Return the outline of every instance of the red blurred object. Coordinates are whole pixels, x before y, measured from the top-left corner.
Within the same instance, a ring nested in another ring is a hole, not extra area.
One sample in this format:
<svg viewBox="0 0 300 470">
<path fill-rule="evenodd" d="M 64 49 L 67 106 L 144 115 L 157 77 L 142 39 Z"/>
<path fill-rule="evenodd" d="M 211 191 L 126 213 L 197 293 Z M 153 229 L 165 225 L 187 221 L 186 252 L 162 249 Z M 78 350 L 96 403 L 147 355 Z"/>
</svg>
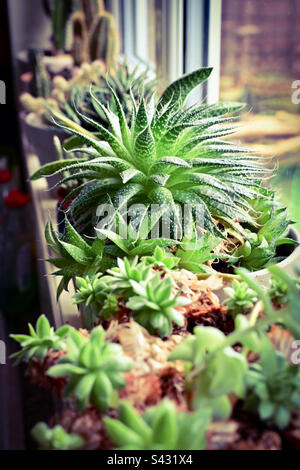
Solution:
<svg viewBox="0 0 300 470">
<path fill-rule="evenodd" d="M 59 187 L 56 192 L 56 196 L 58 200 L 59 204 L 61 204 L 68 194 L 66 189 L 63 187 Z M 62 208 L 62 210 L 66 211 L 72 203 L 73 199 L 70 199 L 66 201 Z"/>
<path fill-rule="evenodd" d="M 4 201 L 6 206 L 10 208 L 19 208 L 24 206 L 31 201 L 31 197 L 28 195 L 23 193 L 17 189 L 12 189 L 5 198 Z"/>
<path fill-rule="evenodd" d="M 10 170 L 8 170 L 0 169 L 0 183 L 6 183 L 12 180 L 12 174 Z"/>
</svg>

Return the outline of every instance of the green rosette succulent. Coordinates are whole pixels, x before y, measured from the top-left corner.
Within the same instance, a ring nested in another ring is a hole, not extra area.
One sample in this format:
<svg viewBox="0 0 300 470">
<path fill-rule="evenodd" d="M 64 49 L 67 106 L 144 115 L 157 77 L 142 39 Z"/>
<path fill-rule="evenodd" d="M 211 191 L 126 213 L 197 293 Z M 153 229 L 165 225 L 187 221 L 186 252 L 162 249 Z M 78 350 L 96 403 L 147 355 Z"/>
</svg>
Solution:
<svg viewBox="0 0 300 470">
<path fill-rule="evenodd" d="M 137 322 L 144 326 L 151 334 L 156 333 L 163 337 L 170 336 L 174 323 L 180 326 L 184 326 L 184 317 L 175 307 L 188 304 L 190 301 L 184 297 L 179 297 L 172 294 L 173 284 L 172 280 L 167 277 L 162 279 L 159 273 L 154 276 L 148 282 L 140 283 L 133 281 L 131 283 L 133 291 L 133 296 L 129 298 L 126 307 L 132 310 L 132 313 Z"/>
<path fill-rule="evenodd" d="M 36 323 L 36 330 L 29 322 L 28 326 L 30 335 L 18 334 L 12 334 L 9 336 L 19 343 L 23 349 L 11 355 L 11 358 L 16 359 L 16 364 L 22 361 L 29 362 L 33 357 L 39 360 L 43 360 L 50 349 L 58 350 L 62 350 L 66 349 L 66 337 L 69 332 L 71 327 L 67 325 L 60 328 L 55 331 L 53 327 L 51 327 L 48 320 L 45 315 L 41 315 Z"/>
<path fill-rule="evenodd" d="M 245 406 L 246 410 L 253 412 L 258 414 L 261 420 L 265 421 L 271 426 L 275 425 L 280 429 L 286 428 L 290 421 L 292 414 L 300 409 L 300 373 L 297 365 L 288 364 L 286 359 L 280 352 L 276 351 L 266 336 L 263 340 L 263 346 L 259 362 L 250 365 L 249 370 L 245 377 L 247 392 L 246 391 Z"/>
<path fill-rule="evenodd" d="M 68 382 L 64 391 L 66 397 L 74 396 L 79 409 L 84 409 L 90 403 L 100 410 L 105 411 L 114 404 L 117 398 L 116 391 L 120 388 L 125 386 L 124 372 L 131 370 L 133 363 L 130 358 L 125 355 L 120 345 L 105 341 L 105 333 L 102 326 L 93 329 L 89 338 L 85 337 L 75 330 L 71 331 L 67 339 L 67 354 L 60 359 L 57 364 L 50 368 L 47 373 L 50 377 L 59 378 L 68 378 Z"/>
<path fill-rule="evenodd" d="M 248 287 L 247 283 L 243 282 L 239 282 L 238 280 L 234 279 L 232 283 L 232 287 L 225 287 L 224 290 L 225 293 L 228 297 L 224 302 L 228 309 L 228 313 L 234 317 L 238 314 L 246 313 L 252 308 L 257 300 L 257 296 L 255 292 Z"/>
<path fill-rule="evenodd" d="M 45 450 L 76 450 L 82 448 L 84 441 L 82 437 L 75 433 L 68 433 L 62 426 L 58 425 L 51 428 L 45 423 L 41 422 L 35 425 L 31 432 L 32 437 L 38 444 L 40 449 Z"/>
<path fill-rule="evenodd" d="M 113 443 L 121 450 L 201 450 L 205 448 L 205 432 L 211 420 L 211 411 L 205 408 L 192 413 L 178 412 L 174 403 L 166 398 L 155 407 L 147 409 L 142 416 L 128 403 L 122 402 L 119 408 L 119 420 L 106 417 L 104 419 L 106 430 Z"/>
</svg>

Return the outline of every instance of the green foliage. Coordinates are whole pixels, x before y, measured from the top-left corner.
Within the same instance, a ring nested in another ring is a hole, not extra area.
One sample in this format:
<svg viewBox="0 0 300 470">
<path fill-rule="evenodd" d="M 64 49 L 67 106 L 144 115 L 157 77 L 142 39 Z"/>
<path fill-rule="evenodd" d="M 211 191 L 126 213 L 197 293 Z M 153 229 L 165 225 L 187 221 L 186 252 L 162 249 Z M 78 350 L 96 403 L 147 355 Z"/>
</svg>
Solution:
<svg viewBox="0 0 300 470">
<path fill-rule="evenodd" d="M 44 0 L 46 11 L 50 16 L 52 24 L 52 30 L 54 39 L 54 43 L 56 51 L 64 51 L 65 47 L 66 35 L 66 30 L 68 19 L 77 1 L 71 0 L 63 0 L 65 1 L 57 0 Z"/>
<path fill-rule="evenodd" d="M 76 280 L 77 290 L 73 297 L 75 304 L 84 304 L 88 307 L 91 306 L 98 316 L 104 319 L 109 319 L 118 311 L 119 305 L 119 301 L 117 295 L 113 293 L 114 289 L 112 289 L 106 281 L 101 278 L 101 274 L 97 274 L 93 276 L 82 278 L 77 277 Z"/>
<path fill-rule="evenodd" d="M 46 240 L 51 249 L 55 252 L 58 257 L 46 260 L 59 269 L 52 274 L 63 277 L 59 285 L 57 293 L 58 298 L 64 288 L 67 291 L 70 280 L 76 276 L 92 275 L 105 270 L 108 267 L 113 265 L 113 260 L 103 255 L 104 241 L 97 239 L 90 244 L 76 232 L 66 217 L 65 222 L 66 228 L 64 236 L 57 234 L 54 230 L 51 221 L 47 223 L 45 231 Z"/>
<path fill-rule="evenodd" d="M 106 417 L 104 419 L 106 430 L 111 439 L 119 449 L 124 450 L 202 450 L 205 446 L 205 432 L 210 422 L 211 414 L 210 410 L 206 409 L 202 409 L 192 413 L 178 412 L 174 403 L 166 398 L 153 408 L 148 408 L 141 417 L 129 403 L 121 402 L 119 410 L 119 420 L 113 419 Z"/>
<path fill-rule="evenodd" d="M 210 261 L 220 259 L 225 259 L 230 260 L 230 256 L 224 253 L 220 253 L 216 250 L 220 244 L 221 240 L 207 233 L 196 239 L 189 240 L 185 238 L 182 240 L 176 253 L 176 255 L 179 259 L 178 267 L 181 269 L 185 269 L 193 272 L 194 273 L 212 273 L 215 271 L 204 263 Z"/>
<path fill-rule="evenodd" d="M 132 368 L 133 364 L 130 358 L 124 355 L 121 345 L 105 341 L 105 333 L 102 327 L 100 326 L 92 330 L 90 338 L 83 337 L 80 333 L 75 330 L 71 330 L 67 340 L 67 354 L 59 359 L 58 363 L 48 370 L 47 375 L 58 378 L 65 377 L 69 378 L 65 391 L 65 396 L 75 396 L 79 409 L 83 409 L 90 403 L 102 411 L 106 411 L 109 407 L 113 405 L 116 398 L 116 390 L 125 386 L 125 380 L 123 372 L 128 371 Z"/>
<path fill-rule="evenodd" d="M 38 49 L 29 49 L 29 57 L 30 67 L 32 74 L 32 78 L 29 87 L 31 93 L 34 97 L 43 98 L 48 98 L 51 93 L 51 79 L 43 61 L 44 55 L 42 51 Z"/>
<path fill-rule="evenodd" d="M 147 256 L 142 258 L 145 262 L 153 267 L 158 267 L 162 269 L 164 271 L 170 271 L 175 268 L 178 264 L 180 260 L 181 259 L 175 256 L 174 256 L 170 253 L 166 253 L 166 251 L 161 248 L 162 247 L 157 246 L 154 251 L 153 255 L 151 256 Z"/>
<path fill-rule="evenodd" d="M 287 238 L 288 228 L 293 222 L 290 219 L 286 209 L 276 202 L 273 195 L 270 199 L 258 199 L 252 202 L 252 208 L 260 214 L 257 219 L 258 229 L 255 233 L 254 229 L 246 230 L 246 243 L 234 252 L 234 256 L 240 257 L 238 264 L 243 267 L 251 271 L 258 270 L 270 265 L 280 262 L 283 258 L 276 257 L 276 251 L 279 246 L 285 244 L 298 244 L 294 240 Z"/>
<path fill-rule="evenodd" d="M 69 434 L 62 426 L 58 425 L 52 428 L 50 428 L 46 423 L 40 422 L 33 427 L 31 434 L 34 439 L 38 444 L 40 449 L 45 450 L 74 450 L 79 449 L 83 446 L 84 442 L 81 436 L 75 433 Z"/>
<path fill-rule="evenodd" d="M 12 334 L 9 336 L 21 344 L 22 350 L 11 355 L 11 358 L 16 358 L 16 364 L 22 361 L 28 362 L 31 358 L 35 357 L 39 360 L 43 360 L 47 353 L 51 349 L 58 350 L 62 350 L 66 349 L 66 336 L 69 332 L 70 328 L 67 324 L 55 331 L 53 327 L 50 327 L 48 319 L 42 314 L 37 321 L 35 330 L 29 322 L 28 326 L 30 335 L 16 334 Z"/>
<path fill-rule="evenodd" d="M 228 309 L 228 313 L 234 317 L 238 314 L 245 313 L 251 309 L 254 305 L 257 300 L 257 297 L 254 291 L 250 290 L 246 282 L 240 282 L 235 279 L 232 283 L 232 287 L 225 287 L 224 292 L 229 297 L 225 300 L 224 305 L 226 305 Z"/>
<path fill-rule="evenodd" d="M 180 243 L 176 240 L 165 238 L 155 238 L 152 233 L 160 213 L 156 214 L 153 219 L 143 218 L 138 222 L 138 226 L 134 227 L 132 223 L 127 224 L 121 216 L 116 212 L 117 230 L 114 230 L 102 228 L 96 228 L 96 231 L 99 238 L 109 240 L 110 244 L 105 246 L 106 253 L 116 256 L 122 257 L 126 255 L 131 258 L 138 256 L 145 260 L 146 264 L 152 264 L 151 258 L 152 259 L 157 248 L 161 248 L 165 249 L 163 257 L 169 256 L 172 260 L 172 264 L 176 265 L 176 259 L 169 251 L 169 247 L 176 247 Z M 160 256 L 161 251 L 157 251 L 157 256 Z M 157 260 L 152 261 L 157 264 Z M 169 265 L 170 261 L 165 261 Z"/>
<path fill-rule="evenodd" d="M 88 306 L 91 305 L 102 318 L 110 318 L 118 309 L 118 298 L 122 298 L 126 303 L 126 307 L 132 310 L 132 314 L 138 323 L 145 327 L 151 333 L 157 333 L 162 337 L 171 335 L 173 322 L 181 326 L 184 324 L 183 315 L 176 310 L 176 307 L 188 303 L 187 299 L 173 294 L 173 281 L 167 276 L 162 278 L 160 274 L 153 269 L 153 265 L 147 265 L 144 260 L 138 263 L 138 256 L 130 261 L 126 258 L 122 259 L 118 258 L 117 261 L 118 266 L 107 271 L 107 274 L 102 276 L 97 275 L 93 278 L 76 278 L 78 289 L 74 297 L 75 303 L 84 303 Z"/>
<path fill-rule="evenodd" d="M 105 11 L 100 14 L 94 21 L 93 27 L 89 33 L 89 50 L 90 60 L 101 59 L 106 65 L 109 71 L 110 67 L 114 67 L 117 61 L 118 45 L 118 36 L 115 24 L 114 16 L 110 13 Z"/>
<path fill-rule="evenodd" d="M 285 279 L 274 277 L 272 274 L 271 278 L 270 287 L 268 291 L 268 293 L 272 301 L 282 306 L 286 304 L 287 303 L 289 298 L 288 293 L 289 295 L 289 289 Z M 292 280 L 290 281 L 294 281 L 295 287 L 300 287 L 299 284 L 299 279 L 296 279 Z"/>
<path fill-rule="evenodd" d="M 151 266 L 147 266 L 144 262 L 139 262 L 137 256 L 132 260 L 130 261 L 126 258 L 122 259 L 118 258 L 117 263 L 118 266 L 111 269 L 107 270 L 107 275 L 103 276 L 102 279 L 109 287 L 114 294 L 125 295 L 126 300 L 132 295 L 134 286 L 136 284 L 140 284 L 147 283 L 152 278 L 155 273 L 151 270 Z"/>
<path fill-rule="evenodd" d="M 184 320 L 183 315 L 176 310 L 176 306 L 185 305 L 190 302 L 185 298 L 172 295 L 173 284 L 171 279 L 166 277 L 162 279 L 160 274 L 156 274 L 146 282 L 139 283 L 135 281 L 131 281 L 134 296 L 131 296 L 125 306 L 132 310 L 136 321 L 146 328 L 151 333 L 157 333 L 162 337 L 169 336 L 172 332 L 172 324 L 173 322 L 180 326 L 184 326 Z"/>
<path fill-rule="evenodd" d="M 83 127 L 89 130 L 93 128 L 89 122 L 85 121 L 82 115 L 83 114 L 92 119 L 95 119 L 106 128 L 109 128 L 110 123 L 105 112 L 100 108 L 95 109 L 93 102 L 93 96 L 101 103 L 117 114 L 117 103 L 114 97 L 116 96 L 121 106 L 128 124 L 130 124 L 135 104 L 139 99 L 142 93 L 147 103 L 149 101 L 154 92 L 156 82 L 149 76 L 149 69 L 145 69 L 138 65 L 132 69 L 126 59 L 112 68 L 109 75 L 104 71 L 92 72 L 87 83 L 81 82 L 71 87 L 66 97 L 68 105 L 72 110 L 71 115 L 62 101 L 60 104 L 61 111 L 72 119 L 75 119 Z M 91 84 L 92 86 L 92 96 L 91 93 Z M 76 113 L 77 109 L 80 113 Z"/>
<path fill-rule="evenodd" d="M 82 127 L 69 123 L 63 127 L 86 143 L 87 147 L 68 148 L 69 150 L 86 153 L 92 160 L 67 167 L 68 171 L 82 173 L 92 172 L 91 176 L 84 176 L 85 182 L 81 187 L 80 195 L 75 198 L 70 209 L 76 221 L 83 211 L 89 210 L 93 212 L 100 203 L 106 202 L 108 193 L 116 209 L 120 206 L 130 208 L 133 203 L 154 204 L 167 207 L 171 214 L 172 228 L 175 234 L 180 217 L 179 210 L 185 204 L 191 205 L 194 219 L 200 227 L 217 236 L 223 236 L 217 227 L 214 219 L 221 220 L 224 225 L 233 225 L 243 233 L 241 225 L 235 222 L 255 224 L 255 214 L 247 200 L 263 195 L 258 183 L 267 170 L 263 166 L 263 160 L 249 155 L 250 151 L 217 139 L 231 132 L 231 128 L 220 126 L 233 118 L 220 117 L 241 109 L 242 105 L 230 103 L 211 105 L 202 105 L 187 109 L 183 107 L 188 94 L 198 85 L 204 82 L 211 73 L 211 68 L 203 68 L 183 77 L 170 85 L 163 94 L 156 107 L 152 100 L 146 105 L 145 100 L 141 99 L 138 105 L 132 100 L 132 119 L 129 126 L 123 108 L 115 92 L 111 90 L 115 108 L 115 112 L 105 107 L 91 91 L 91 99 L 98 118 L 92 119 L 79 112 L 79 116 L 89 125 L 94 127 L 97 133 L 92 139 Z M 102 123 L 103 114 L 109 124 L 109 130 Z M 85 209 L 81 208 L 84 194 Z M 103 141 L 107 142 L 104 148 Z"/>
<path fill-rule="evenodd" d="M 279 323 L 285 326 L 295 338 L 300 337 L 300 312 L 299 308 L 300 296 L 300 289 L 292 278 L 282 269 L 277 266 L 271 266 L 267 269 L 270 271 L 272 277 L 283 283 L 285 283 L 287 287 L 287 291 L 286 295 L 287 303 L 284 307 L 278 310 L 274 308 L 269 294 L 260 286 L 258 282 L 251 278 L 245 270 L 241 269 L 237 269 L 236 272 L 248 285 L 257 295 L 262 302 L 264 307 L 264 314 L 267 324 L 271 325 L 273 323 Z"/>
<path fill-rule="evenodd" d="M 228 395 L 233 393 L 240 397 L 244 395 L 244 377 L 247 370 L 247 362 L 243 355 L 239 354 L 229 345 L 224 334 L 216 328 L 199 326 L 194 329 L 193 335 L 188 337 L 172 351 L 169 360 L 183 360 L 186 364 L 186 387 L 193 392 L 192 405 L 193 409 L 211 408 L 213 412 L 214 417 L 218 419 L 225 419 L 229 417 L 231 412 L 231 404 Z"/>
<path fill-rule="evenodd" d="M 220 238 L 214 237 L 207 233 L 201 236 L 188 238 L 186 236 L 179 242 L 178 240 L 163 238 L 146 238 L 149 237 L 157 219 L 158 213 L 151 224 L 147 219 L 143 219 L 136 230 L 131 223 L 127 225 L 122 218 L 118 215 L 118 227 L 122 237 L 114 231 L 107 229 L 96 229 L 99 237 L 106 237 L 115 245 L 115 249 L 110 246 L 105 247 L 106 252 L 120 257 L 125 254 L 129 257 L 138 255 L 146 264 L 150 264 L 154 267 L 158 267 L 165 271 L 168 271 L 176 268 L 189 270 L 195 273 L 212 273 L 215 271 L 204 264 L 212 260 L 223 259 L 232 260 L 232 256 L 217 251 L 221 241 Z M 175 254 L 171 253 L 171 249 Z"/>
<path fill-rule="evenodd" d="M 249 411 L 257 413 L 261 420 L 265 421 L 270 425 L 275 425 L 281 429 L 287 427 L 290 421 L 292 413 L 300 409 L 300 374 L 297 366 L 288 364 L 285 358 L 282 354 L 275 350 L 269 340 L 265 337 L 263 341 L 263 348 L 261 353 L 259 362 L 250 365 L 248 373 L 246 375 L 246 383 L 247 391 L 245 401 L 245 408 Z"/>
</svg>

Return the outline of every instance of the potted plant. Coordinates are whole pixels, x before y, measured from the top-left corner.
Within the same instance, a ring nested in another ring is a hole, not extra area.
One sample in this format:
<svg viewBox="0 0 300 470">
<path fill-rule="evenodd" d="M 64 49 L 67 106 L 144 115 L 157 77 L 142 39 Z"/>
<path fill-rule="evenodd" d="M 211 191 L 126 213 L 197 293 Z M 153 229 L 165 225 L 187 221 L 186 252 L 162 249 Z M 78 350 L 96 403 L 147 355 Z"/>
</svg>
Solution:
<svg viewBox="0 0 300 470">
<path fill-rule="evenodd" d="M 39 422 L 31 432 L 39 447 L 49 449 L 149 449 L 153 450 L 224 449 L 266 449 L 299 448 L 300 377 L 298 367 L 298 352 L 293 349 L 300 334 L 299 301 L 299 278 L 293 279 L 279 267 L 280 247 L 294 248 L 296 242 L 287 236 L 291 220 L 276 200 L 273 192 L 263 185 L 266 170 L 261 159 L 248 150 L 218 139 L 232 132 L 229 114 L 241 108 L 242 104 L 222 103 L 184 108 L 184 102 L 190 91 L 208 78 L 211 69 L 205 68 L 183 77 L 169 86 L 157 102 L 131 99 L 133 113 L 127 117 L 116 93 L 111 86 L 113 107 L 105 107 L 91 89 L 90 96 L 96 119 L 78 110 L 79 119 L 96 128 L 95 133 L 57 112 L 56 117 L 73 138 L 65 145 L 66 150 L 76 154 L 76 158 L 49 163 L 35 173 L 32 179 L 64 173 L 61 184 L 76 183 L 61 203 L 65 216 L 64 233 L 57 233 L 49 220 L 44 236 L 56 256 L 49 260 L 58 270 L 53 274 L 61 277 L 58 295 L 73 281 L 75 285 L 74 303 L 81 307 L 83 329 L 77 330 L 68 324 L 55 331 L 45 316 L 40 316 L 35 329 L 29 325 L 29 335 L 12 335 L 23 347 L 13 356 L 28 363 L 32 380 L 63 395 L 63 411 L 48 424 Z M 271 280 L 268 292 L 253 274 L 266 266 Z M 222 279 L 233 279 L 232 285 L 224 289 L 225 301 L 221 303 L 216 293 L 221 287 Z M 185 204 L 189 209 L 182 225 Z"/>
<path fill-rule="evenodd" d="M 254 276 L 266 282 L 267 271 L 260 271 L 269 265 L 279 263 L 292 264 L 299 254 L 297 233 L 291 229 L 291 222 L 285 208 L 279 204 L 273 191 L 265 187 L 266 176 L 271 175 L 271 171 L 264 167 L 264 159 L 253 154 L 251 150 L 220 139 L 234 131 L 229 122 L 236 119 L 230 115 L 243 107 L 241 103 L 221 103 L 184 108 L 185 101 L 190 91 L 209 77 L 212 69 L 204 68 L 187 75 L 170 85 L 162 95 L 156 104 L 151 101 L 148 105 L 143 98 L 137 106 L 132 98 L 133 114 L 129 123 L 116 92 L 110 89 L 116 110 L 105 108 L 91 89 L 90 100 L 98 117 L 91 118 L 85 113 L 76 111 L 81 120 L 95 129 L 94 133 L 62 116 L 58 116 L 62 128 L 75 136 L 66 147 L 68 152 L 80 153 L 82 157 L 76 162 L 61 161 L 44 166 L 33 175 L 32 180 L 68 170 L 68 177 L 61 180 L 61 184 L 73 181 L 79 182 L 74 193 L 70 192 L 64 202 L 71 201 L 66 214 L 74 229 L 82 235 L 95 236 L 95 227 L 98 223 L 97 234 L 107 239 L 105 250 L 110 250 L 113 243 L 125 254 L 131 226 L 142 226 L 147 218 L 151 218 L 153 205 L 159 206 L 156 222 L 165 218 L 164 211 L 169 215 L 168 237 L 164 237 L 162 231 L 156 238 L 165 239 L 164 247 L 167 255 L 183 258 L 182 262 L 197 274 L 206 276 L 213 272 L 219 272 L 228 277 L 234 274 L 234 268 L 240 266 L 254 272 Z M 111 229 L 118 216 L 118 225 L 123 217 L 128 221 L 123 231 L 123 242 Z M 107 205 L 109 200 L 111 211 L 111 220 L 105 222 L 96 211 Z M 140 231 L 135 230 L 133 237 L 141 238 Z M 189 215 L 185 218 L 185 208 L 189 209 Z M 108 128 L 103 123 L 104 115 Z M 149 238 L 149 230 L 144 238 Z"/>
<path fill-rule="evenodd" d="M 61 143 L 71 134 L 55 124 L 63 116 L 71 125 L 71 121 L 83 125 L 89 132 L 92 128 L 86 124 L 76 112 L 77 108 L 91 117 L 95 118 L 95 111 L 90 96 L 90 86 L 93 85 L 94 92 L 98 99 L 106 105 L 114 106 L 111 90 L 113 88 L 122 104 L 125 113 L 128 120 L 132 110 L 131 92 L 137 102 L 141 91 L 143 88 L 146 100 L 152 95 L 155 81 L 150 77 L 149 70 L 138 64 L 134 66 L 126 61 L 123 57 L 115 67 L 110 69 L 110 76 L 107 75 L 107 70 L 104 63 L 98 60 L 84 65 L 76 70 L 72 79 L 68 80 L 61 76 L 56 76 L 51 80 L 43 64 L 39 61 L 40 67 L 32 88 L 32 93 L 23 93 L 20 98 L 24 112 L 21 117 L 25 134 L 40 160 L 41 166 L 56 159 L 53 143 L 53 136 L 57 136 Z M 102 112 L 101 121 L 106 128 L 108 124 L 106 116 Z"/>
<path fill-rule="evenodd" d="M 64 97 L 67 92 L 69 96 L 71 89 L 76 85 L 76 92 L 79 92 L 78 87 L 83 84 L 87 76 L 88 83 L 92 83 L 92 77 L 96 74 L 103 74 L 111 68 L 116 66 L 117 60 L 117 32 L 115 28 L 113 16 L 105 11 L 103 1 L 97 0 L 83 3 L 72 0 L 63 2 L 54 0 L 44 1 L 46 10 L 50 16 L 53 27 L 53 49 L 55 53 L 50 57 L 46 56 L 43 51 L 33 49 L 29 51 L 29 57 L 31 73 L 25 75 L 27 88 L 25 93 L 21 96 L 21 102 L 27 114 L 21 116 L 26 137 L 39 157 L 42 164 L 55 160 L 55 154 L 53 144 L 53 138 L 56 134 L 62 142 L 68 135 L 60 129 L 56 129 L 53 120 L 49 114 L 49 109 L 61 107 L 65 113 L 76 119 L 75 113 L 71 110 L 74 96 Z M 88 62 L 96 60 L 102 60 L 89 68 L 88 63 L 83 70 L 76 71 L 74 78 L 70 80 L 73 74 L 73 57 L 62 54 L 68 47 L 72 49 L 77 65 L 81 65 L 84 61 Z M 83 20 L 88 38 L 83 38 L 81 42 L 76 35 L 76 18 L 81 14 Z M 71 73 L 65 74 L 66 64 L 66 60 Z M 88 50 L 85 54 L 84 44 L 88 40 Z M 56 83 L 62 83 L 62 87 L 56 87 Z M 97 81 L 101 81 L 101 77 L 97 76 Z M 68 84 L 64 78 L 69 78 Z M 72 59 L 70 64 L 68 58 Z"/>
<path fill-rule="evenodd" d="M 29 324 L 29 335 L 11 335 L 23 348 L 12 356 L 19 362 L 26 361 L 33 381 L 43 387 L 55 390 L 62 399 L 62 411 L 51 420 L 50 425 L 40 422 L 32 429 L 32 435 L 41 449 L 199 450 L 203 449 L 264 450 L 299 448 L 300 377 L 296 350 L 293 354 L 293 337 L 299 337 L 299 279 L 292 279 L 276 266 L 269 268 L 273 279 L 272 289 L 267 293 L 243 270 L 238 271 L 246 288 L 235 286 L 236 295 L 229 298 L 227 315 L 233 319 L 230 330 L 224 330 L 225 323 L 205 323 L 214 317 L 212 313 L 226 311 L 211 292 L 208 282 L 194 278 L 193 282 L 185 283 L 186 272 L 169 270 L 168 263 L 156 254 L 160 261 L 144 260 L 140 263 L 118 260 L 118 267 L 103 276 L 80 280 L 75 301 L 102 306 L 98 325 L 89 331 L 75 329 L 68 324 L 55 331 L 44 316 L 39 317 L 35 329 Z"/>
</svg>

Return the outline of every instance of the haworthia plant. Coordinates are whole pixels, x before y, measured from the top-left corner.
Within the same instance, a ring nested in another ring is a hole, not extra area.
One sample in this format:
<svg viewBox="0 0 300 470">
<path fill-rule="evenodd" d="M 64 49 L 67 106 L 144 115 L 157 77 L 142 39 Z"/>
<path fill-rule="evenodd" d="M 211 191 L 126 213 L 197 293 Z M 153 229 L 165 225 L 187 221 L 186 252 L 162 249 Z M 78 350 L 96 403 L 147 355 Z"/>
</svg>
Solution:
<svg viewBox="0 0 300 470">
<path fill-rule="evenodd" d="M 104 256 L 103 252 L 104 246 L 104 241 L 97 238 L 92 243 L 88 243 L 72 226 L 66 218 L 65 223 L 66 228 L 64 236 L 57 234 L 54 229 L 50 220 L 47 224 L 45 231 L 46 240 L 49 246 L 58 257 L 46 260 L 59 269 L 52 274 L 63 277 L 62 278 L 57 291 L 58 298 L 63 290 L 67 290 L 70 280 L 76 276 L 92 275 L 105 270 L 113 265 L 113 259 Z"/>
<path fill-rule="evenodd" d="M 255 214 L 248 200 L 262 195 L 259 184 L 266 171 L 260 158 L 252 154 L 249 150 L 219 139 L 233 132 L 233 128 L 229 124 L 233 119 L 227 115 L 237 111 L 244 107 L 239 103 L 221 103 L 214 105 L 201 105 L 185 109 L 184 104 L 189 93 L 208 78 L 211 72 L 211 68 L 203 68 L 181 78 L 169 86 L 159 100 L 156 106 L 153 100 L 147 106 L 143 98 L 137 106 L 133 99 L 132 106 L 133 112 L 130 126 L 125 117 L 124 111 L 116 94 L 111 90 L 115 107 L 115 112 L 105 106 L 91 93 L 91 99 L 98 117 L 92 119 L 78 112 L 80 118 L 96 130 L 93 137 L 80 126 L 61 120 L 62 126 L 72 134 L 79 137 L 87 146 L 68 149 L 86 155 L 87 161 L 71 164 L 64 169 L 74 173 L 74 179 L 80 178 L 81 172 L 86 181 L 82 184 L 80 193 L 69 208 L 76 221 L 84 214 L 93 213 L 99 204 L 106 203 L 108 193 L 115 208 L 128 208 L 134 203 L 141 203 L 147 206 L 153 204 L 166 207 L 170 210 L 173 230 L 180 217 L 178 208 L 188 204 L 192 207 L 193 216 L 197 226 L 217 236 L 222 236 L 216 222 L 221 221 L 223 225 L 230 226 L 233 222 L 234 228 L 243 231 L 239 223 L 255 224 Z M 108 130 L 100 122 L 104 114 L 109 124 Z M 49 176 L 56 173 L 50 169 L 43 172 Z M 32 175 L 34 179 L 41 174 Z"/>
</svg>

